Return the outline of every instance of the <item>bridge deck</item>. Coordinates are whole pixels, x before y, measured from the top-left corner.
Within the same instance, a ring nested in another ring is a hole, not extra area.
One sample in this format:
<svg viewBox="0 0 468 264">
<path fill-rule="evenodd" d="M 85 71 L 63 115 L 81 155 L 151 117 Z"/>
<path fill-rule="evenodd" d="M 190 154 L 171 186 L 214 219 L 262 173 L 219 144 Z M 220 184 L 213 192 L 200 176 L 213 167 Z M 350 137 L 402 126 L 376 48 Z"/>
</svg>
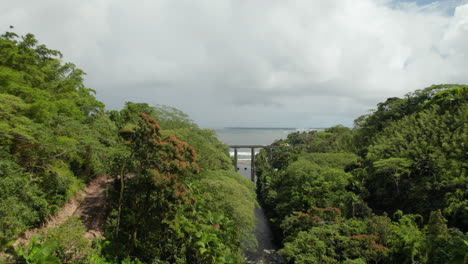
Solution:
<svg viewBox="0 0 468 264">
<path fill-rule="evenodd" d="M 229 148 L 276 148 L 289 147 L 291 146 L 286 146 L 270 145 L 229 145 Z"/>
</svg>

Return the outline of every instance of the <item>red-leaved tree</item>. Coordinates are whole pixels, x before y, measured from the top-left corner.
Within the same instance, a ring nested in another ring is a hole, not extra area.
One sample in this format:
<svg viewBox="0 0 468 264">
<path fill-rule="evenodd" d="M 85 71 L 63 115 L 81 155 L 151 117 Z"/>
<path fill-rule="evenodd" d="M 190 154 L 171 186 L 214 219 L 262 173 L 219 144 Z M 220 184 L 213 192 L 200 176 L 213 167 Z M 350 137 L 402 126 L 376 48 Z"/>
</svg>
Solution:
<svg viewBox="0 0 468 264">
<path fill-rule="evenodd" d="M 156 256 L 167 260 L 176 259 L 180 250 L 181 240 L 185 237 L 177 230 L 177 224 L 181 216 L 185 217 L 185 212 L 191 210 L 191 204 L 195 203 L 186 184 L 187 177 L 194 174 L 199 173 L 199 167 L 196 161 L 196 152 L 191 146 L 171 135 L 167 136 L 162 135 L 157 121 L 151 116 L 144 113 L 140 113 L 138 125 L 134 128 L 121 131 L 121 135 L 125 139 L 130 151 L 129 159 L 121 167 L 119 175 L 120 181 L 120 194 L 114 234 L 115 251 L 116 255 L 125 257 L 137 252 L 139 257 L 143 259 L 151 259 Z"/>
</svg>

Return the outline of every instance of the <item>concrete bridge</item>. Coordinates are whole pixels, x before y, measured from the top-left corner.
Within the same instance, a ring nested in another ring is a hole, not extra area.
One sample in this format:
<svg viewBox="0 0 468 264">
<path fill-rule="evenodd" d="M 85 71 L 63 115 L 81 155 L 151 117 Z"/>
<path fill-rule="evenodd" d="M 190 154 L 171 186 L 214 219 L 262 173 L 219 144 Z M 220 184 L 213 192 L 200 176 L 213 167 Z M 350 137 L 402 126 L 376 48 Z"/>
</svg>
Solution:
<svg viewBox="0 0 468 264">
<path fill-rule="evenodd" d="M 277 148 L 288 147 L 288 146 L 265 145 L 230 145 L 229 148 L 234 149 L 234 163 L 236 171 L 237 171 L 238 167 L 238 149 L 243 148 L 250 148 L 251 150 L 251 180 L 254 181 L 255 179 L 255 149 L 262 148 L 266 149 L 268 154 L 268 161 L 271 165 L 272 159 L 272 150 L 273 148 Z"/>
</svg>

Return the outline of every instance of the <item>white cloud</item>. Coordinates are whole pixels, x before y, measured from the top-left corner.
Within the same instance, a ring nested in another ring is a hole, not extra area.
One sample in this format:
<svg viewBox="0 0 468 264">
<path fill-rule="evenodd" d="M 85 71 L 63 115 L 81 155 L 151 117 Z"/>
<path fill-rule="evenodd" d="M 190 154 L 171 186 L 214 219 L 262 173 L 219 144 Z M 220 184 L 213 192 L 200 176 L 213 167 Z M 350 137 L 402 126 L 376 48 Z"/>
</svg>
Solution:
<svg viewBox="0 0 468 264">
<path fill-rule="evenodd" d="M 205 126 L 249 125 L 256 126 L 327 126 L 339 123 L 350 125 L 353 119 L 387 97 L 403 95 L 407 92 L 436 83 L 468 83 L 468 4 L 450 1 L 453 7 L 457 6 L 453 15 L 447 15 L 447 5 L 442 1 L 423 6 L 378 0 L 319 0 L 315 1 L 303 0 L 196 0 L 121 1 L 101 0 L 69 1 L 51 0 L 46 1 L 0 0 L 0 26 L 6 29 L 12 23 L 21 33 L 32 32 L 44 43 L 63 52 L 66 59 L 76 63 L 88 73 L 87 85 L 98 91 L 98 97 L 112 108 L 122 107 L 123 102 L 131 100 L 176 106 L 187 112 L 198 122 Z"/>
</svg>

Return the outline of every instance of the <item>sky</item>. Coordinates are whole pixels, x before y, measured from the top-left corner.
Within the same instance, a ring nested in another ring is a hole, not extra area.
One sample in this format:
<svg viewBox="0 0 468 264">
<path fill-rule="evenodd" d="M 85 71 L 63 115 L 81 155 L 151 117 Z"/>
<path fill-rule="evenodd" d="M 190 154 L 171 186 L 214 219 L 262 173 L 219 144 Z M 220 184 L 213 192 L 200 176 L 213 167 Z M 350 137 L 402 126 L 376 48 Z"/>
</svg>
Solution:
<svg viewBox="0 0 468 264">
<path fill-rule="evenodd" d="M 209 0 L 66 0 L 0 0 L 0 31 L 5 32 L 11 24 L 17 34 L 33 33 L 40 42 L 63 53 L 65 62 L 73 62 L 87 73 L 85 85 L 97 91 L 96 97 L 107 105 L 107 109 L 121 109 L 127 101 L 167 105 L 181 109 L 203 128 L 237 127 L 327 127 L 338 124 L 352 126 L 354 119 L 368 112 L 388 97 L 401 97 L 411 91 L 442 83 L 468 83 L 468 0 L 446 0 L 442 1 L 420 0 Z"/>
</svg>

